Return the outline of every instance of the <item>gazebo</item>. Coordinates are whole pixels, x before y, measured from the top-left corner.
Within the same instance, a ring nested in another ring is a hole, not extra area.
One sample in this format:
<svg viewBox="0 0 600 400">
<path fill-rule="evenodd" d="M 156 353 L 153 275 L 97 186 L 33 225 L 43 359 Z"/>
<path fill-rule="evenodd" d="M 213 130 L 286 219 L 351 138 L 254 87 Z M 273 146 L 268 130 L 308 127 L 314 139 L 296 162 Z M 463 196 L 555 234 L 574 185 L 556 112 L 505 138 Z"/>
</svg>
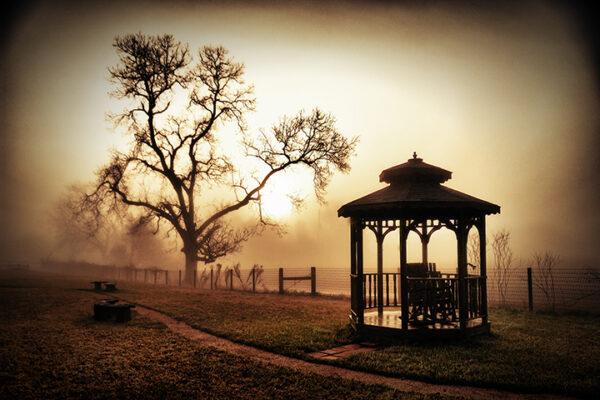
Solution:
<svg viewBox="0 0 600 400">
<path fill-rule="evenodd" d="M 465 337 L 490 332 L 487 312 L 485 216 L 501 212 L 499 206 L 446 187 L 441 184 L 451 178 L 451 172 L 426 163 L 414 153 L 413 158 L 404 163 L 384 170 L 379 177 L 381 182 L 387 182 L 388 186 L 344 205 L 338 209 L 338 217 L 350 217 L 351 279 L 351 324 L 360 337 L 389 336 L 404 338 L 436 338 Z M 428 243 L 433 232 L 445 227 L 455 233 L 457 242 L 457 264 L 456 273 L 441 273 L 428 259 Z M 398 272 L 383 272 L 383 243 L 386 235 L 395 230 L 399 231 L 400 256 Z M 365 273 L 363 266 L 363 231 L 366 227 L 374 233 L 377 245 L 377 273 Z M 467 250 L 468 234 L 473 226 L 477 229 L 479 236 L 479 275 L 468 274 Z M 407 263 L 407 238 L 410 232 L 417 234 L 421 241 L 422 263 Z"/>
</svg>

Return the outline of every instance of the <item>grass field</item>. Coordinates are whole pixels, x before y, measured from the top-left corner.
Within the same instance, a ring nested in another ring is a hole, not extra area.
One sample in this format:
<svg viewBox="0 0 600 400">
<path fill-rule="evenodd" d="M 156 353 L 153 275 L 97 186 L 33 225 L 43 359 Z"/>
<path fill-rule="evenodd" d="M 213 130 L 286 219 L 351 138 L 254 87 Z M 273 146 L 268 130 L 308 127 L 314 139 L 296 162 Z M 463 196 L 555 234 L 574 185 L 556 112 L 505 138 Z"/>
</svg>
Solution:
<svg viewBox="0 0 600 400">
<path fill-rule="evenodd" d="M 19 279 L 0 273 L 0 299 L 2 303 L 0 341 L 2 356 L 1 389 L 11 396 L 45 388 L 55 397 L 76 396 L 82 391 L 101 389 L 97 397 L 113 397 L 117 393 L 125 393 L 125 397 L 135 397 L 139 391 L 149 398 L 156 398 L 165 393 L 174 398 L 212 393 L 215 398 L 241 394 L 253 399 L 268 381 L 272 391 L 261 397 L 339 398 L 400 397 L 404 395 L 382 388 L 292 372 L 281 368 L 269 367 L 237 357 L 204 349 L 168 332 L 165 328 L 137 315 L 131 323 L 120 325 L 95 322 L 91 317 L 92 293 L 73 289 L 90 288 L 89 280 L 42 278 L 38 275 L 22 274 Z M 462 342 L 436 343 L 391 343 L 380 351 L 359 354 L 336 363 L 349 368 L 439 383 L 460 384 L 536 393 L 555 393 L 596 399 L 600 382 L 600 318 L 596 316 L 570 316 L 530 313 L 511 310 L 490 309 L 493 335 Z M 195 327 L 238 342 L 305 359 L 308 353 L 350 342 L 347 324 L 348 300 L 317 296 L 263 294 L 171 288 L 118 282 L 118 297 L 164 312 Z"/>
<path fill-rule="evenodd" d="M 533 393 L 556 393 L 596 399 L 600 385 L 600 316 L 574 316 L 533 313 L 504 309 L 490 309 L 492 335 L 461 342 L 439 343 L 393 343 L 380 351 L 359 354 L 335 363 L 340 366 L 392 376 L 406 377 L 430 382 L 479 386 Z M 347 323 L 349 300 L 317 297 L 202 290 L 196 290 L 124 284 L 120 296 L 164 312 L 195 327 L 236 341 L 303 359 L 309 353 L 349 342 Z"/>
<path fill-rule="evenodd" d="M 314 399 L 368 399 L 372 398 L 395 399 L 451 399 L 447 396 L 406 393 L 375 385 L 368 385 L 348 380 L 301 373 L 288 369 L 265 364 L 200 346 L 168 331 L 165 326 L 138 315 L 125 324 L 95 321 L 92 317 L 92 307 L 96 296 L 88 291 L 78 290 L 90 286 L 87 280 L 61 278 L 33 273 L 0 271 L 0 399 L 59 399 L 74 398 L 97 399 L 172 399 L 195 398 L 226 399 L 279 399 L 283 398 Z"/>
</svg>

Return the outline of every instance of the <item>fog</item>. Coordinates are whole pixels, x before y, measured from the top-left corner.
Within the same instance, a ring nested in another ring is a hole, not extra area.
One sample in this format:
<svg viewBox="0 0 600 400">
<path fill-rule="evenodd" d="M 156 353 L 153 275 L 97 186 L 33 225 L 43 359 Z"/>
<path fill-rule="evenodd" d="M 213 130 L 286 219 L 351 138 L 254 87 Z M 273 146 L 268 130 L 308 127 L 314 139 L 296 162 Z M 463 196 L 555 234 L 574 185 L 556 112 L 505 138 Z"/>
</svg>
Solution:
<svg viewBox="0 0 600 400">
<path fill-rule="evenodd" d="M 286 235 L 268 232 L 247 242 L 242 252 L 220 260 L 224 264 L 240 262 L 244 265 L 349 267 L 349 223 L 336 215 L 339 206 L 383 187 L 377 178 L 383 169 L 405 162 L 415 150 L 426 162 L 454 172 L 447 186 L 501 206 L 501 214 L 488 217 L 488 237 L 503 227 L 511 231 L 514 254 L 526 264 L 534 252 L 553 251 L 566 266 L 599 266 L 600 202 L 600 123 L 597 73 L 593 50 L 579 15 L 559 4 L 543 2 L 510 2 L 500 6 L 449 5 L 444 2 L 414 2 L 403 6 L 384 3 L 339 2 L 326 5 L 317 2 L 273 3 L 242 3 L 152 2 L 60 2 L 39 1 L 19 10 L 5 34 L 2 62 L 1 143 L 0 263 L 37 263 L 41 258 L 54 257 L 145 266 L 184 267 L 179 243 L 146 233 L 136 239 L 123 233 L 122 252 L 103 253 L 58 234 L 52 213 L 68 185 L 93 181 L 94 171 L 108 160 L 110 148 L 126 145 L 126 138 L 104 119 L 107 112 L 120 110 L 123 105 L 108 96 L 107 68 L 118 61 L 111 43 L 117 35 L 139 32 L 150 34 L 171 33 L 194 51 L 204 44 L 224 45 L 235 59 L 246 64 L 246 80 L 254 84 L 258 110 L 247 118 L 251 129 L 267 128 L 283 115 L 319 107 L 336 116 L 338 129 L 347 136 L 361 136 L 350 174 L 335 176 L 328 189 L 327 204 L 321 205 L 311 197 L 310 178 L 289 176 L 308 196 L 304 208 L 285 218 Z M 439 231 L 432 238 L 430 260 L 450 269 L 456 261 L 456 245 L 451 234 Z M 396 268 L 398 256 L 398 236 L 390 233 L 385 243 L 385 268 Z M 366 231 L 366 266 L 375 264 L 375 240 Z M 408 259 L 417 261 L 420 254 L 417 243 L 411 243 Z M 249 217 L 245 212 L 239 218 L 242 224 Z"/>
</svg>

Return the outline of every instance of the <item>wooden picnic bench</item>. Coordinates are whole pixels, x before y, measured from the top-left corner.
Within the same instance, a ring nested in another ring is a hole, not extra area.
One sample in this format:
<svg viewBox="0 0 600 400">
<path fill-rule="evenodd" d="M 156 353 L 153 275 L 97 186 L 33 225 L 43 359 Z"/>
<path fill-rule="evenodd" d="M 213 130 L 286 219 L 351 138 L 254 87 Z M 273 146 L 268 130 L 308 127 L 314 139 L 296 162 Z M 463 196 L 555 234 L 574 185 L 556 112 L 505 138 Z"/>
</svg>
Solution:
<svg viewBox="0 0 600 400">
<path fill-rule="evenodd" d="M 104 290 L 107 291 L 115 291 L 116 289 L 116 283 L 104 281 L 93 281 L 89 283 L 92 283 L 94 286 L 94 290 L 102 290 L 102 285 L 104 285 Z"/>
<path fill-rule="evenodd" d="M 125 322 L 131 320 L 131 308 L 135 308 L 135 304 L 126 303 L 116 299 L 104 299 L 94 303 L 94 319 L 100 321 L 114 320 L 117 322 Z"/>
<path fill-rule="evenodd" d="M 92 283 L 94 286 L 94 290 L 101 290 L 102 288 L 102 284 L 106 283 L 104 282 L 106 281 L 93 281 L 89 283 Z"/>
</svg>

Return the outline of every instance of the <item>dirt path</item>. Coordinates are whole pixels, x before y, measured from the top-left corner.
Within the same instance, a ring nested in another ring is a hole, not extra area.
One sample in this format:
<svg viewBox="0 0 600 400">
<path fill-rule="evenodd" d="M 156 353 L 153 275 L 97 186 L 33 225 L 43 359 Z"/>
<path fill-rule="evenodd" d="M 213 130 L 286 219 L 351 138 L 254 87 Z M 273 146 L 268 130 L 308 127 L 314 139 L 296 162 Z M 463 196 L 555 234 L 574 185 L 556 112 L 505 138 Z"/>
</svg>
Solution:
<svg viewBox="0 0 600 400">
<path fill-rule="evenodd" d="M 463 386 L 433 384 L 407 379 L 387 377 L 371 373 L 361 372 L 324 364 L 314 363 L 277 354 L 229 341 L 201 331 L 159 312 L 137 305 L 135 310 L 142 315 L 163 323 L 169 328 L 187 338 L 207 346 L 211 346 L 227 352 L 304 372 L 308 372 L 323 375 L 354 379 L 368 383 L 381 384 L 401 390 L 424 393 L 442 393 L 470 398 L 491 399 L 567 399 L 567 397 L 552 395 L 541 395 L 521 394 L 498 390 Z"/>
</svg>

